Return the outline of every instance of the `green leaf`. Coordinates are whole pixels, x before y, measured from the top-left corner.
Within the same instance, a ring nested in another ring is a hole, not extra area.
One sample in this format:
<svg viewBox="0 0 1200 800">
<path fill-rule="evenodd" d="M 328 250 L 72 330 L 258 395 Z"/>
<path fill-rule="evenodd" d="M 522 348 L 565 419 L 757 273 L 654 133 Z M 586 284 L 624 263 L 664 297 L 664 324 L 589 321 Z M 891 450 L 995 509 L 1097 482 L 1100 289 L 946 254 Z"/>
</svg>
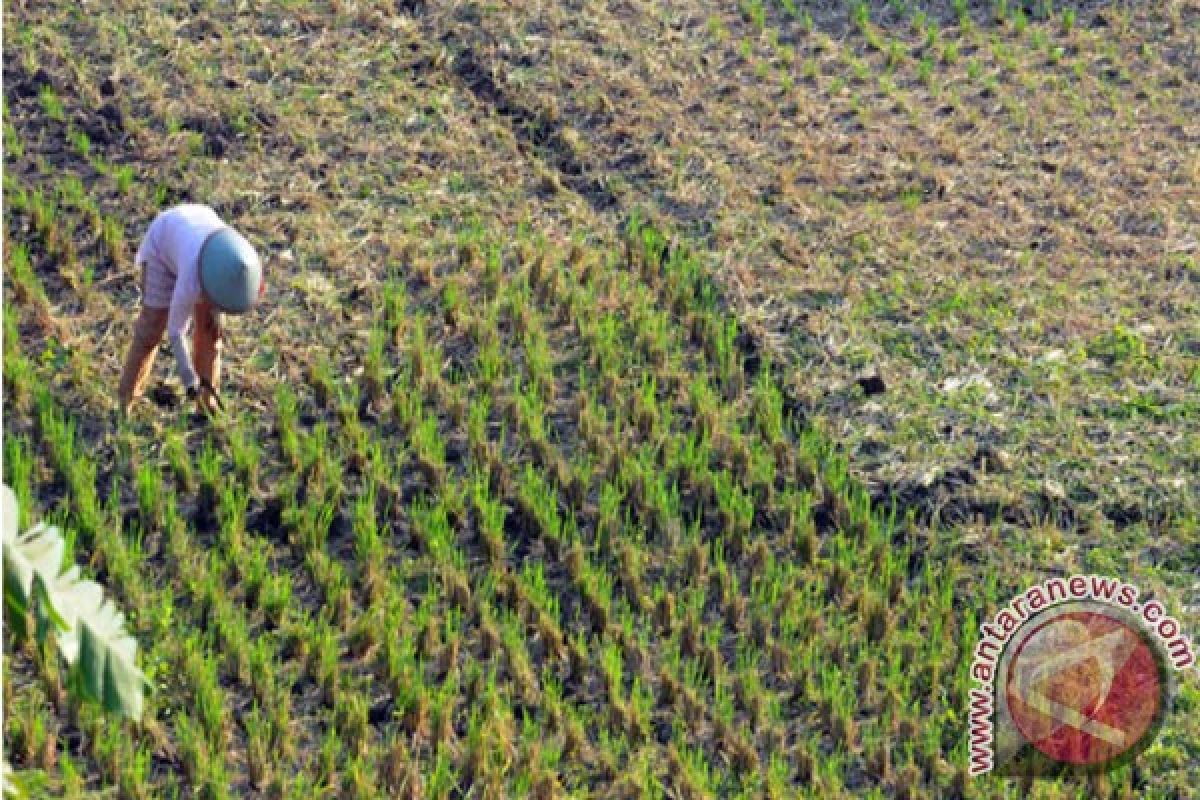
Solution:
<svg viewBox="0 0 1200 800">
<path fill-rule="evenodd" d="M 25 604 L 19 600 L 15 592 L 10 590 L 11 585 L 6 576 L 5 581 L 3 622 L 5 626 L 12 631 L 19 641 L 28 637 L 28 625 L 27 620 L 28 610 Z"/>
<path fill-rule="evenodd" d="M 143 708 L 143 690 L 150 685 L 135 665 L 133 640 L 127 636 L 114 639 L 111 631 L 96 630 L 86 621 L 80 621 L 79 657 L 75 665 L 78 684 L 87 697 L 100 703 L 106 710 L 134 719 L 140 718 Z M 123 625 L 123 618 L 108 602 L 106 606 Z M 121 646 L 124 641 L 130 646 Z"/>
<path fill-rule="evenodd" d="M 16 775 L 5 758 L 0 763 L 0 787 L 2 787 L 3 797 L 6 800 L 21 798 L 27 796 L 25 791 L 15 779 Z"/>
<path fill-rule="evenodd" d="M 17 531 L 17 506 L 15 493 L 5 484 L 0 500 L 2 506 L 4 571 L 6 592 L 11 590 L 19 601 L 27 608 L 31 603 L 34 572 L 41 572 L 50 579 L 56 577 L 61 566 L 65 549 L 65 543 L 56 529 L 40 524 L 20 536 Z"/>
<path fill-rule="evenodd" d="M 70 628 L 64 619 L 56 611 L 49 596 L 49 592 L 41 574 L 34 572 L 32 592 L 34 599 L 35 637 L 39 647 L 44 648 L 51 632 L 68 632 Z"/>
<path fill-rule="evenodd" d="M 0 761 L 0 785 L 2 789 L 3 800 L 24 800 L 31 797 L 46 796 L 45 792 L 48 782 L 46 774 L 40 770 L 33 770 L 15 771 L 8 762 L 6 758 Z"/>
<path fill-rule="evenodd" d="M 38 642 L 44 642 L 52 626 L 61 629 L 55 641 L 61 654 L 77 679 L 75 683 L 86 696 L 99 702 L 108 710 L 136 718 L 142 711 L 144 689 L 149 685 L 136 664 L 137 641 L 125 630 L 125 616 L 105 597 L 101 585 L 82 577 L 78 566 L 72 564 L 64 570 L 65 542 L 57 528 L 41 524 L 18 536 L 15 494 L 4 485 L 1 493 L 6 606 L 28 609 L 32 604 L 37 618 Z"/>
</svg>

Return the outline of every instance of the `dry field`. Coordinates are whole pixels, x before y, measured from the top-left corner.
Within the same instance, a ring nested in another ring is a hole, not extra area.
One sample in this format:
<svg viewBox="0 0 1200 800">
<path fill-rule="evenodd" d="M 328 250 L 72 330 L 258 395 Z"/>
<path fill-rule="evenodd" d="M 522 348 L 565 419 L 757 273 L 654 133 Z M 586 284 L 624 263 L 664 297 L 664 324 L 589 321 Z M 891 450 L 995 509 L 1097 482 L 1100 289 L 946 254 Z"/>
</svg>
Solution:
<svg viewBox="0 0 1200 800">
<path fill-rule="evenodd" d="M 1187 678 L 1159 739 L 1135 764 L 1107 776 L 1022 783 L 966 776 L 966 687 L 978 623 L 1029 583 L 1072 571 L 1113 574 L 1143 587 L 1200 636 L 1200 6 L 1195 2 L 878 2 L 583 0 L 220 3 L 8 3 L 4 10 L 4 473 L 28 519 L 50 519 L 70 534 L 74 556 L 127 610 L 154 688 L 142 724 L 120 723 L 69 700 L 58 668 L 5 634 L 4 743 L 14 767 L 44 770 L 53 796 L 342 798 L 1183 797 L 1200 785 L 1200 682 Z M 224 419 L 206 424 L 185 405 L 163 352 L 150 395 L 129 422 L 115 415 L 115 382 L 137 305 L 133 253 L 156 209 L 184 199 L 210 203 L 266 254 L 270 303 L 229 325 Z"/>
</svg>

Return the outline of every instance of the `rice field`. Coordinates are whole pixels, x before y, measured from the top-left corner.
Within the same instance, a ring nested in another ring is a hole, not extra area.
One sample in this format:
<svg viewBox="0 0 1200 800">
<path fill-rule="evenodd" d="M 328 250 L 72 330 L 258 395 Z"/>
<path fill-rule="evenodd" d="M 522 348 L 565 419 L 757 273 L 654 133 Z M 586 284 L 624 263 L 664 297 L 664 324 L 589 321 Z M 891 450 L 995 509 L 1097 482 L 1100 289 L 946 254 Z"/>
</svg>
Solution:
<svg viewBox="0 0 1200 800">
<path fill-rule="evenodd" d="M 1193 2 L 762 2 L 279 2 L 260 9 L 209 2 L 121 3 L 9 5 L 4 10 L 4 482 L 16 490 L 24 521 L 49 520 L 67 532 L 71 557 L 126 610 L 151 690 L 141 722 L 118 721 L 70 698 L 58 665 L 4 633 L 5 756 L 16 769 L 42 771 L 52 797 L 486 798 L 1189 797 L 1200 777 L 1200 685 L 1190 673 L 1156 743 L 1134 763 L 1110 774 L 1028 782 L 967 775 L 967 674 L 981 623 L 1017 592 L 1051 574 L 1114 573 L 1154 593 L 1194 634 L 1200 630 L 1200 374 L 1199 7 Z M 259 311 L 227 320 L 224 418 L 205 422 L 187 404 L 163 352 L 150 391 L 127 421 L 116 414 L 115 384 L 138 305 L 133 253 L 156 210 L 182 200 L 210 203 L 264 253 L 270 292 Z"/>
</svg>

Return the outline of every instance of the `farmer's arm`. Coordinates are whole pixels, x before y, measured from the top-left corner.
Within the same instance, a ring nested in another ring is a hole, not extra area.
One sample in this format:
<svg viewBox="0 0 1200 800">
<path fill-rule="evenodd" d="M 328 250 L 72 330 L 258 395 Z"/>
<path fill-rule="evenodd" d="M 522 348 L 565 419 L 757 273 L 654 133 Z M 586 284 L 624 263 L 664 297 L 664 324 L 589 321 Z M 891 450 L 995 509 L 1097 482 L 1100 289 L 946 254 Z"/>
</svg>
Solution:
<svg viewBox="0 0 1200 800">
<path fill-rule="evenodd" d="M 198 379 L 193 366 L 190 350 L 185 336 L 188 322 L 192 317 L 195 305 L 199 298 L 199 290 L 190 290 L 182 280 L 177 282 L 168 314 L 167 332 L 182 383 L 188 390 L 198 385 Z"/>
</svg>

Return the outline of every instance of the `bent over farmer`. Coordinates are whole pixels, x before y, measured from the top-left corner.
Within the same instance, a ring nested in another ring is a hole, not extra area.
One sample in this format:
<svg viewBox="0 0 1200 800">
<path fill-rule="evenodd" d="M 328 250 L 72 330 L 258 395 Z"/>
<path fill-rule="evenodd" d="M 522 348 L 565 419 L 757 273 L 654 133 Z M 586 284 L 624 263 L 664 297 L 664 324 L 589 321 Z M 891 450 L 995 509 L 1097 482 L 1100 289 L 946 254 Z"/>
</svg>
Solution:
<svg viewBox="0 0 1200 800">
<path fill-rule="evenodd" d="M 218 394 L 221 342 L 220 312 L 244 313 L 254 306 L 265 290 L 260 259 L 251 244 L 206 205 L 184 203 L 159 213 L 148 229 L 136 255 L 136 263 L 141 269 L 142 308 L 134 326 L 133 339 L 120 377 L 119 398 L 121 409 L 127 415 L 134 400 L 141 396 L 165 329 L 171 345 L 179 373 L 189 398 L 207 415 L 221 406 Z M 192 349 L 184 338 L 190 321 L 192 328 Z"/>
</svg>

